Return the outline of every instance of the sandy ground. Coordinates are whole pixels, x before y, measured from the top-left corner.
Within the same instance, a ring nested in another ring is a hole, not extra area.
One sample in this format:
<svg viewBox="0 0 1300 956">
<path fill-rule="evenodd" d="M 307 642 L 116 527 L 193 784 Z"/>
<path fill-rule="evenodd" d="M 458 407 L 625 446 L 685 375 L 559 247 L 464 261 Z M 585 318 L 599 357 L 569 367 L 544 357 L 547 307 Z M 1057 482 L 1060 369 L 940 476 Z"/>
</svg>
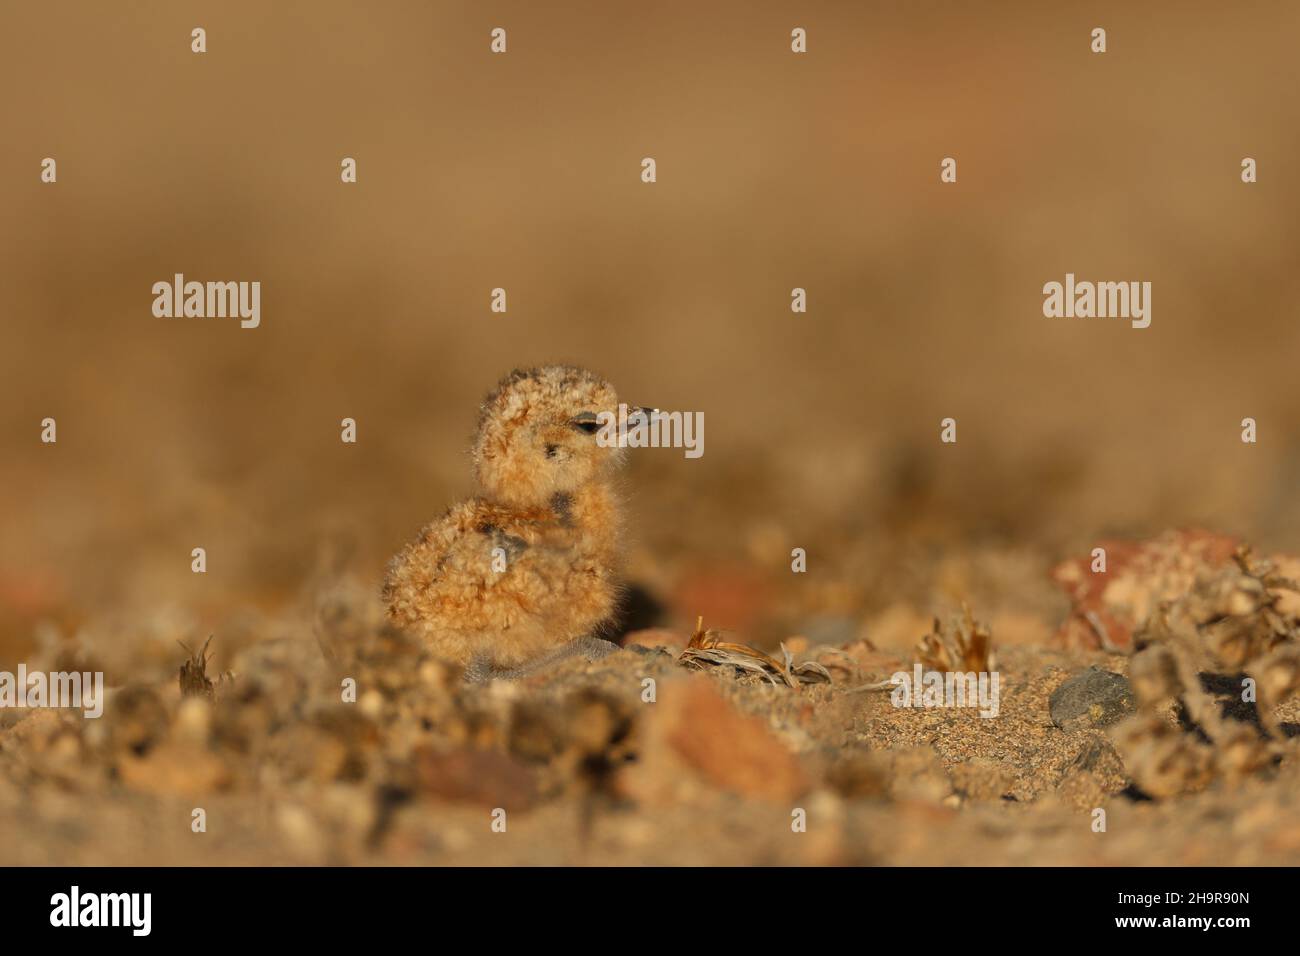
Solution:
<svg viewBox="0 0 1300 956">
<path fill-rule="evenodd" d="M 888 692 L 861 688 L 910 665 L 909 654 L 871 648 L 858 637 L 836 652 L 793 636 L 794 658 L 825 661 L 833 682 L 787 685 L 722 666 L 700 671 L 678 663 L 685 634 L 664 630 L 634 631 L 624 648 L 597 662 L 572 661 L 523 681 L 470 686 L 407 637 L 377 624 L 373 599 L 346 579 L 327 596 L 315 623 L 291 620 L 248 622 L 250 638 L 232 654 L 214 645 L 208 674 L 183 698 L 176 677 L 113 689 L 99 721 L 65 711 L 7 710 L 0 733 L 0 840 L 5 864 L 168 864 L 917 864 L 1283 864 L 1300 862 L 1300 738 L 1286 737 L 1276 762 L 1254 774 L 1215 780 L 1202 791 L 1153 800 L 1133 785 L 1107 726 L 1058 727 L 1048 704 L 1053 690 L 1089 665 L 1127 674 L 1128 655 L 1058 648 L 1045 626 L 1038 642 L 996 648 L 1001 691 L 998 716 L 985 719 L 973 708 L 897 708 Z M 1300 719 L 1300 700 L 1277 709 L 1285 727 Z M 356 700 L 343 701 L 344 678 L 356 680 Z M 1098 807 L 1106 812 L 1104 833 L 1095 828 Z M 203 832 L 195 832 L 195 808 L 203 810 Z"/>
</svg>

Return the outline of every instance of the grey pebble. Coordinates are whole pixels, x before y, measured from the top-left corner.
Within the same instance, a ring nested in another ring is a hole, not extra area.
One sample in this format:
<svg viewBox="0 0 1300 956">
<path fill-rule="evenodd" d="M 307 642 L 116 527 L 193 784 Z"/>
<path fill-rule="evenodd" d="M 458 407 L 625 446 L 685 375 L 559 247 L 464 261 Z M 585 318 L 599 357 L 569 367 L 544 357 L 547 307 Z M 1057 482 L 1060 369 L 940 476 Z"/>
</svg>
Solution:
<svg viewBox="0 0 1300 956">
<path fill-rule="evenodd" d="M 1094 666 L 1066 680 L 1049 697 L 1049 707 L 1053 724 L 1065 730 L 1103 727 L 1117 722 L 1136 710 L 1131 685 L 1126 677 Z"/>
</svg>

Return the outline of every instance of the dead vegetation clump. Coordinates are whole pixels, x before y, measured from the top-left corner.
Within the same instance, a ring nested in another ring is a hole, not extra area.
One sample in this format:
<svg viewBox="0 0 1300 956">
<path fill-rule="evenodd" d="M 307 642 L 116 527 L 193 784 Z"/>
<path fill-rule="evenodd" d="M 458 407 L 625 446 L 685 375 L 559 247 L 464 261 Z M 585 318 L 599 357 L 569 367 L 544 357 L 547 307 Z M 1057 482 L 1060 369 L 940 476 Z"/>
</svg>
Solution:
<svg viewBox="0 0 1300 956">
<path fill-rule="evenodd" d="M 678 663 L 689 668 L 704 670 L 719 667 L 730 667 L 738 674 L 757 676 L 760 680 L 773 685 L 797 688 L 805 684 L 832 683 L 832 677 L 825 665 L 813 660 L 806 660 L 795 664 L 793 654 L 781 645 L 782 660 L 778 659 L 749 645 L 721 640 L 719 631 L 704 628 L 700 617 L 695 631 L 686 647 L 678 658 Z"/>
<path fill-rule="evenodd" d="M 207 666 L 211 658 L 207 652 L 213 637 L 209 637 L 198 651 L 194 651 L 182 642 L 179 642 L 190 656 L 181 666 L 178 677 L 181 697 L 198 696 L 212 701 L 215 697 L 215 685 L 207 675 Z"/>
<path fill-rule="evenodd" d="M 1131 659 L 1130 675 L 1140 711 L 1115 728 L 1115 741 L 1136 784 L 1149 795 L 1160 797 L 1202 789 L 1214 780 L 1241 778 L 1273 766 L 1282 758 L 1287 736 L 1275 712 L 1280 703 L 1300 690 L 1300 616 L 1284 607 L 1286 593 L 1300 590 L 1295 582 L 1279 574 L 1273 562 L 1255 560 L 1248 549 L 1241 548 L 1227 567 L 1203 570 L 1183 597 L 1161 604 L 1134 637 L 1138 649 Z"/>
<path fill-rule="evenodd" d="M 916 652 L 917 660 L 928 670 L 946 672 L 975 673 L 990 673 L 996 669 L 996 656 L 993 649 L 991 632 L 987 626 L 975 620 L 969 606 L 963 605 L 962 614 L 953 616 L 947 626 L 943 625 L 938 617 L 934 618 L 931 633 L 922 638 Z"/>
</svg>

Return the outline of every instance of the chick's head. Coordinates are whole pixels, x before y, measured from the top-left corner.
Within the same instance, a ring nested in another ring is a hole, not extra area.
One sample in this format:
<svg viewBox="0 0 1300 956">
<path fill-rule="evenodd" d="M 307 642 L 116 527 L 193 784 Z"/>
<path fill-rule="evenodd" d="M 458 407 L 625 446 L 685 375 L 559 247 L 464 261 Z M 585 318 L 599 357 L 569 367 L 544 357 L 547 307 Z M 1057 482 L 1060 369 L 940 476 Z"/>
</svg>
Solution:
<svg viewBox="0 0 1300 956">
<path fill-rule="evenodd" d="M 495 500 L 517 507 L 543 506 L 557 494 L 569 494 L 608 475 L 621 461 L 621 450 L 602 433 L 603 412 L 616 417 L 619 402 L 613 387 L 590 371 L 567 366 L 550 366 L 512 372 L 483 402 L 473 453 L 476 475 L 484 490 Z"/>
</svg>

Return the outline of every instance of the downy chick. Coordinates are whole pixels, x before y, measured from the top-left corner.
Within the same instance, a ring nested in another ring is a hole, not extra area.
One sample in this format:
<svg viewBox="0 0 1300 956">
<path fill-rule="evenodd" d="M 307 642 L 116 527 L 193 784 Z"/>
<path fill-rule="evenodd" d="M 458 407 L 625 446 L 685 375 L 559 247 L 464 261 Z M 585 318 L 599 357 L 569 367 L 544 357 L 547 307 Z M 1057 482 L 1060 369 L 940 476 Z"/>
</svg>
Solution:
<svg viewBox="0 0 1300 956">
<path fill-rule="evenodd" d="M 452 507 L 391 561 L 382 594 L 390 620 L 425 638 L 436 653 L 467 666 L 467 680 L 521 676 L 578 653 L 592 660 L 617 648 L 594 635 L 615 610 L 620 510 L 613 481 L 623 450 L 598 443 L 598 412 L 616 413 L 619 402 L 613 387 L 591 372 L 565 365 L 512 371 L 483 402 L 472 457 L 481 493 Z"/>
</svg>

